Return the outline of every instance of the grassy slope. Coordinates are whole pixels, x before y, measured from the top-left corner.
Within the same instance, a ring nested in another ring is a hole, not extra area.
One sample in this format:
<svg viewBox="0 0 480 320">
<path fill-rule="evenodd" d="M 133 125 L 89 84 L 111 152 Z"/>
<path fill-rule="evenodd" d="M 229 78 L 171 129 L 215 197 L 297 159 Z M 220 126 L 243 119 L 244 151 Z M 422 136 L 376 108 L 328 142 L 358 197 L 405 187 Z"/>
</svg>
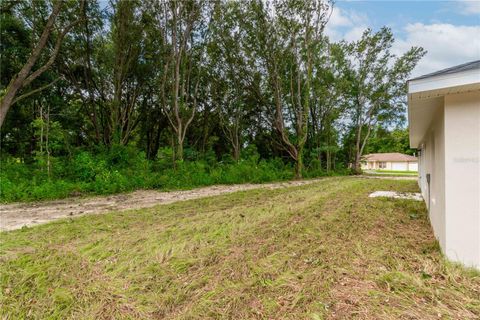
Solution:
<svg viewBox="0 0 480 320">
<path fill-rule="evenodd" d="M 1 313 L 8 318 L 157 318 L 196 319 L 214 318 L 311 319 L 338 318 L 426 319 L 451 318 L 471 319 L 480 317 L 480 274 L 445 262 L 432 235 L 423 203 L 404 200 L 371 199 L 366 196 L 375 190 L 417 191 L 416 181 L 394 181 L 343 177 L 326 179 L 318 184 L 279 190 L 256 190 L 156 207 L 152 209 L 85 217 L 57 222 L 38 227 L 1 234 Z"/>
</svg>

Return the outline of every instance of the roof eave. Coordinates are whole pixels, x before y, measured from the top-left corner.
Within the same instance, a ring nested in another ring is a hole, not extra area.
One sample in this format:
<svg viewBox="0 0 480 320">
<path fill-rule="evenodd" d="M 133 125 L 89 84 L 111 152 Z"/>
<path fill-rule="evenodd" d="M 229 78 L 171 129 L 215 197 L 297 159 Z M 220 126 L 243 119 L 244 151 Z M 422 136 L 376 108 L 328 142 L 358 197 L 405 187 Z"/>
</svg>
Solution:
<svg viewBox="0 0 480 320">
<path fill-rule="evenodd" d="M 443 107 L 444 103 L 444 97 L 450 94 L 454 94 L 480 90 L 480 69 L 471 69 L 464 71 L 453 73 L 436 75 L 408 81 L 408 110 L 409 132 L 410 147 L 414 148 L 418 148 L 430 124 L 432 118 L 439 108 Z"/>
<path fill-rule="evenodd" d="M 425 92 L 442 89 L 454 87 L 459 87 L 469 85 L 476 83 L 480 83 L 480 69 L 471 69 L 465 71 L 454 73 L 435 75 L 434 76 L 417 79 L 412 79 L 407 82 L 408 86 L 408 91 L 409 95 L 421 92 Z"/>
</svg>

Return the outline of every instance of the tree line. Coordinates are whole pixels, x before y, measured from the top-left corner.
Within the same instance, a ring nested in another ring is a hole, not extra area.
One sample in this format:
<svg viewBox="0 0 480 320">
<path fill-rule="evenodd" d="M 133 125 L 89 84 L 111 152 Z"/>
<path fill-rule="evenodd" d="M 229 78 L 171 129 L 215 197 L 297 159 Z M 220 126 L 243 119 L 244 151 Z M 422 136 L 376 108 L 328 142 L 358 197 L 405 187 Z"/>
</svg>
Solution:
<svg viewBox="0 0 480 320">
<path fill-rule="evenodd" d="M 34 161 L 35 155 L 65 157 L 79 150 L 107 150 L 113 146 L 133 146 L 152 160 L 156 159 L 161 148 L 168 147 L 172 150 L 172 164 L 210 153 L 220 161 L 227 155 L 239 162 L 245 149 L 254 145 L 262 159 L 281 158 L 294 166 L 295 178 L 300 178 L 305 167 L 314 164 L 328 171 L 351 164 L 358 172 L 362 153 L 382 149 L 382 145 L 371 143 L 389 137 L 384 145 L 394 145 L 402 133 L 406 108 L 406 79 L 425 53 L 422 48 L 414 47 L 400 55 L 392 54 L 394 36 L 387 26 L 375 31 L 368 28 L 356 42 L 332 42 L 325 33 L 335 3 L 328 1 L 306 0 L 262 1 L 197 0 L 179 1 L 137 0 L 85 1 L 36 0 L 32 1 L 1 1 L 1 64 L 0 113 L 2 153 L 28 162 Z"/>
</svg>

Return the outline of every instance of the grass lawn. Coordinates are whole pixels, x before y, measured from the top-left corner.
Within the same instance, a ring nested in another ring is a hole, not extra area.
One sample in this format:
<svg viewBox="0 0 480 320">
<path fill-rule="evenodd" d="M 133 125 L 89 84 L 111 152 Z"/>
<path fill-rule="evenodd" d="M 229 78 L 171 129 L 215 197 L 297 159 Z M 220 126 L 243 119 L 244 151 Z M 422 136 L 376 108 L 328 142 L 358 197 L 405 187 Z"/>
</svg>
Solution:
<svg viewBox="0 0 480 320">
<path fill-rule="evenodd" d="M 137 319 L 366 319 L 478 319 L 480 315 L 480 273 L 445 262 L 432 234 L 423 202 L 368 198 L 368 194 L 377 190 L 418 191 L 416 181 L 401 181 L 340 177 L 326 179 L 312 185 L 274 190 L 253 190 L 226 195 L 165 205 L 150 209 L 66 219 L 45 225 L 1 234 L 0 264 L 1 270 L 0 291 L 1 316 L 7 319 Z"/>
<path fill-rule="evenodd" d="M 418 174 L 418 172 L 414 171 L 405 171 L 387 170 L 368 170 L 365 172 L 370 173 L 378 174 L 397 175 L 408 175 L 417 176 Z"/>
</svg>

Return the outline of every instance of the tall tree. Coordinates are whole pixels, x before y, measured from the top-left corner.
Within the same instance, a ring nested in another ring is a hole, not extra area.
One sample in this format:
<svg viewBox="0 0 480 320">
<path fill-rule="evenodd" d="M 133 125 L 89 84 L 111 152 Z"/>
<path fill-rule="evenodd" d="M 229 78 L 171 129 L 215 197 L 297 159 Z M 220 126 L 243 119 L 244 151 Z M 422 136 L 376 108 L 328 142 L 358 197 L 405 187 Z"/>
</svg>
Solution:
<svg viewBox="0 0 480 320">
<path fill-rule="evenodd" d="M 399 58 L 390 52 L 394 42 L 393 34 L 389 28 L 385 27 L 375 33 L 368 28 L 363 34 L 361 39 L 345 46 L 350 56 L 346 62 L 348 66 L 348 76 L 350 83 L 345 93 L 349 103 L 348 114 L 355 133 L 353 168 L 356 173 L 361 172 L 360 161 L 373 128 L 378 125 L 387 125 L 401 120 L 405 113 L 406 107 L 406 80 L 417 63 L 426 52 L 421 47 L 413 47 Z"/>
<path fill-rule="evenodd" d="M 209 68 L 212 90 L 212 100 L 216 105 L 222 129 L 226 138 L 231 143 L 233 159 L 238 161 L 240 157 L 244 127 L 252 110 L 246 102 L 248 93 L 254 80 L 254 70 L 247 60 L 242 46 L 245 36 L 245 31 L 242 27 L 243 14 L 242 4 L 237 2 L 218 2 L 214 9 L 214 14 L 211 25 L 211 37 L 209 43 Z"/>
<path fill-rule="evenodd" d="M 295 162 L 295 178 L 301 178 L 303 166 L 303 151 L 308 134 L 309 106 L 312 97 L 311 86 L 313 75 L 313 56 L 318 53 L 319 45 L 323 39 L 321 35 L 331 13 L 331 6 L 329 2 L 312 0 L 304 1 L 298 0 L 266 2 L 254 1 L 251 7 L 254 18 L 250 26 L 253 42 L 257 42 L 255 53 L 261 60 L 267 76 L 273 98 L 274 111 L 273 125 L 279 134 L 285 150 Z"/>
<path fill-rule="evenodd" d="M 116 144 L 126 145 L 131 139 L 135 129 L 143 118 L 141 113 L 147 111 L 143 107 L 147 100 L 153 99 L 151 89 L 157 67 L 148 56 L 155 56 L 156 51 L 151 52 L 147 47 L 147 41 L 145 10 L 138 1 L 117 0 L 111 2 L 107 12 L 100 12 L 97 4 L 93 2 L 88 2 L 85 8 L 88 12 L 89 19 L 83 23 L 77 32 L 78 36 L 77 42 L 81 41 L 82 46 L 70 45 L 69 59 L 63 62 L 61 71 L 73 86 L 76 98 L 82 101 L 82 110 L 89 121 L 92 134 L 96 142 L 109 146 Z M 105 24 L 110 26 L 107 30 L 103 29 Z"/>
<path fill-rule="evenodd" d="M 79 111 L 82 116 L 83 128 L 82 132 L 87 135 L 92 144 L 103 144 L 107 145 L 110 140 L 110 132 L 108 120 L 110 116 L 108 105 L 108 97 L 111 96 L 107 89 L 112 86 L 105 85 L 111 81 L 111 65 L 112 53 L 105 53 L 111 46 L 106 44 L 110 41 L 109 33 L 112 28 L 105 28 L 109 23 L 107 12 L 110 8 L 100 8 L 98 1 L 86 1 L 83 14 L 86 18 L 72 31 L 73 36 L 65 41 L 62 54 L 58 59 L 57 67 L 55 71 L 68 81 L 69 86 L 73 93 L 69 101 L 81 101 L 81 107 Z"/>
<path fill-rule="evenodd" d="M 342 96 L 342 90 L 346 83 L 343 74 L 345 52 L 342 47 L 326 40 L 324 41 L 325 49 L 319 54 L 315 55 L 314 74 L 312 82 L 312 99 L 310 105 L 310 122 L 309 141 L 312 153 L 316 154 L 316 158 L 320 167 L 323 167 L 323 159 L 325 159 L 325 167 L 328 172 L 334 167 L 335 161 L 335 154 L 338 148 L 338 140 L 340 123 L 338 121 L 344 110 L 344 106 Z"/>
<path fill-rule="evenodd" d="M 199 100 L 197 95 L 199 91 L 206 40 L 209 15 L 207 2 L 201 1 L 165 1 L 152 4 L 155 9 L 157 24 L 168 49 L 166 53 L 163 76 L 160 82 L 161 104 L 176 138 L 176 156 L 178 160 L 183 160 L 183 152 L 184 142 L 187 130 L 194 118 L 198 107 Z"/>
<path fill-rule="evenodd" d="M 405 79 L 424 51 L 416 47 L 398 58 L 391 53 L 393 38 L 388 28 L 375 33 L 368 29 L 360 41 L 352 43 L 331 44 L 323 31 L 331 12 L 331 2 L 324 0 L 248 0 L 244 2 L 199 0 L 110 0 L 105 6 L 103 1 L 20 0 L 0 3 L 1 67 L 0 97 L 3 104 L 19 103 L 11 109 L 0 133 L 3 150 L 27 162 L 39 161 L 38 146 L 49 152 L 51 157 L 75 156 L 75 149 L 96 152 L 103 149 L 95 146 L 129 145 L 145 151 L 148 159 L 154 159 L 163 146 L 172 146 L 172 159 L 181 160 L 185 157 L 192 160 L 203 156 L 210 164 L 229 153 L 236 159 L 259 156 L 266 159 L 282 157 L 284 161 L 295 165 L 295 177 L 300 178 L 305 164 L 332 171 L 336 160 L 348 163 L 357 161 L 365 151 L 378 150 L 387 141 L 397 150 L 405 141 L 405 134 L 383 135 L 404 115 Z M 43 134 L 34 133 L 39 124 L 41 129 Z M 53 148 L 54 142 L 65 145 Z M 337 153 L 341 141 L 344 148 Z M 373 134 L 374 140 L 367 144 Z"/>
<path fill-rule="evenodd" d="M 139 2 L 132 0 L 119 0 L 116 5 L 112 23 L 113 65 L 113 98 L 110 104 L 110 116 L 109 121 L 110 131 L 112 135 L 113 143 L 127 144 L 134 128 L 138 125 L 138 102 L 144 82 L 144 75 L 140 67 L 141 63 L 143 39 L 143 30 L 142 17 L 139 7 Z"/>
</svg>

